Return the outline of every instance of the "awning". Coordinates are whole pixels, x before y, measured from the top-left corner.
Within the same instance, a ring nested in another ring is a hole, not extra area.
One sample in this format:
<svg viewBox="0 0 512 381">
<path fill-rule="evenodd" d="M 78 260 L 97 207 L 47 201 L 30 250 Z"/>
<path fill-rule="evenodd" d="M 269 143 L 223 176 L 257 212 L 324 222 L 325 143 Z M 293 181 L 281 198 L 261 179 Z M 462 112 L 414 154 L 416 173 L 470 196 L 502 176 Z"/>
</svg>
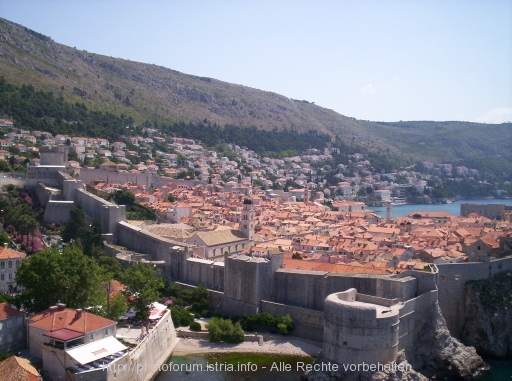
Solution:
<svg viewBox="0 0 512 381">
<path fill-rule="evenodd" d="M 150 315 L 149 318 L 150 320 L 154 320 L 160 318 L 163 313 L 163 312 L 167 310 L 167 306 L 164 305 L 157 302 L 155 302 L 153 303 L 153 307 L 150 311 Z"/>
<path fill-rule="evenodd" d="M 70 356 L 78 362 L 83 365 L 100 359 L 111 355 L 126 349 L 127 347 L 120 342 L 114 337 L 111 336 L 97 341 L 70 349 L 66 351 Z"/>
</svg>

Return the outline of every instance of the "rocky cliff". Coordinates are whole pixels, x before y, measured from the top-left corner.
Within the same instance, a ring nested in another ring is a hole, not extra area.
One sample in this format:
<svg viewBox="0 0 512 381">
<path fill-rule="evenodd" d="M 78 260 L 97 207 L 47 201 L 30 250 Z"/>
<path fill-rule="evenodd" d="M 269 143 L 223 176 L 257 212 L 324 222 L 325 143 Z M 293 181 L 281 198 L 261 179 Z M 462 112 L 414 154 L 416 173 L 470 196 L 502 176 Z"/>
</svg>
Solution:
<svg viewBox="0 0 512 381">
<path fill-rule="evenodd" d="M 468 311 L 462 335 L 462 341 L 468 345 L 474 346 L 479 353 L 499 357 L 512 356 L 512 273 L 507 272 L 498 274 L 492 278 L 476 281 L 471 281 L 466 284 L 465 310 Z"/>
</svg>

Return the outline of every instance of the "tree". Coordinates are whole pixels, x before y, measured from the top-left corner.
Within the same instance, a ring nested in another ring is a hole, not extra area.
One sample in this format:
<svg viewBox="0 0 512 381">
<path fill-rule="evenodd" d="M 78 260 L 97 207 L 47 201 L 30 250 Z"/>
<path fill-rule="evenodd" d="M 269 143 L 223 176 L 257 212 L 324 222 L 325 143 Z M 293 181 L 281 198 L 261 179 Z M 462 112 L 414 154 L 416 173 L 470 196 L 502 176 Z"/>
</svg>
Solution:
<svg viewBox="0 0 512 381">
<path fill-rule="evenodd" d="M 98 257 L 103 254 L 103 241 L 101 221 L 96 218 L 93 221 L 91 228 L 85 231 L 84 244 L 84 253 L 89 256 Z"/>
<path fill-rule="evenodd" d="M 125 295 L 118 293 L 112 297 L 110 301 L 109 311 L 107 311 L 106 317 L 111 318 L 109 319 L 115 320 L 124 315 L 128 309 L 128 303 Z"/>
<path fill-rule="evenodd" d="M 32 255 L 22 262 L 16 274 L 16 283 L 21 287 L 22 291 L 15 299 L 15 303 L 18 307 L 22 307 L 30 312 L 39 312 L 58 302 L 62 302 L 73 308 L 82 308 L 98 305 L 102 298 L 100 269 L 94 260 L 84 255 L 80 247 L 76 245 L 67 245 L 61 254 L 58 249 L 47 249 Z"/>
<path fill-rule="evenodd" d="M 72 240 L 78 241 L 79 240 L 83 240 L 85 233 L 85 214 L 80 204 L 78 206 L 70 210 L 70 220 L 64 227 L 61 233 L 62 240 L 65 242 L 69 242 Z"/>
<path fill-rule="evenodd" d="M 119 205 L 124 205 L 128 206 L 132 205 L 136 202 L 135 195 L 129 191 L 125 190 L 120 190 L 116 192 L 109 195 L 108 199 L 114 199 L 115 203 Z"/>
<path fill-rule="evenodd" d="M 206 326 L 208 330 L 210 338 L 210 341 L 215 342 L 226 341 L 224 342 L 236 343 L 243 342 L 245 337 L 243 330 L 239 322 L 233 324 L 231 320 L 227 319 L 217 318 L 215 317 L 210 320 Z"/>
<path fill-rule="evenodd" d="M 124 271 L 120 280 L 126 287 L 124 293 L 128 300 L 130 306 L 136 310 L 136 318 L 142 320 L 149 318 L 149 313 L 152 303 L 158 300 L 159 296 L 159 291 L 164 285 L 163 279 L 159 277 L 160 273 L 150 266 L 144 265 L 140 263 L 135 263 L 134 265 Z"/>
</svg>

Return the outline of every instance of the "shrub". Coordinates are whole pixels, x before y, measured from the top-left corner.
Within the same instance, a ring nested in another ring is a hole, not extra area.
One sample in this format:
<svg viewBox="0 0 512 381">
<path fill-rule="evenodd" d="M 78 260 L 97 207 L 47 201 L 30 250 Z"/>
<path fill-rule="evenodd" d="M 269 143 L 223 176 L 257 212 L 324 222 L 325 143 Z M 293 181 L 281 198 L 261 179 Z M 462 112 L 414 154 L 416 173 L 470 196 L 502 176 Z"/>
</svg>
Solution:
<svg viewBox="0 0 512 381">
<path fill-rule="evenodd" d="M 232 321 L 228 319 L 216 318 L 212 318 L 206 326 L 208 330 L 210 337 L 210 341 L 214 342 L 218 342 L 223 341 L 231 343 L 236 343 L 243 342 L 245 337 L 244 333 L 241 326 L 238 322 L 233 325 Z"/>
<path fill-rule="evenodd" d="M 189 326 L 194 320 L 193 316 L 186 310 L 180 310 L 175 307 L 170 307 L 172 320 L 175 327 L 184 326 Z"/>
<path fill-rule="evenodd" d="M 202 327 L 201 329 L 201 324 L 195 321 L 191 323 L 189 327 L 191 331 L 201 331 Z"/>
</svg>

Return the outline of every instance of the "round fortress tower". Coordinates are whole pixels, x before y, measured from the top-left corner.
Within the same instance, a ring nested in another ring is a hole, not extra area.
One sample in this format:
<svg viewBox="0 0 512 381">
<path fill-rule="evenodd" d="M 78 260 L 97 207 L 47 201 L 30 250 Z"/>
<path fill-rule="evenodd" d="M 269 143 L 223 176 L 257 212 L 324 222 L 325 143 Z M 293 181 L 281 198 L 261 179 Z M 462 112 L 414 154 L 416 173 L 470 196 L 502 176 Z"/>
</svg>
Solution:
<svg viewBox="0 0 512 381">
<path fill-rule="evenodd" d="M 399 309 L 394 306 L 388 307 L 366 302 L 358 301 L 356 289 L 352 288 L 346 291 L 329 295 L 325 300 L 324 311 L 324 331 L 323 352 L 326 357 L 340 364 L 375 364 L 379 363 L 384 364 L 395 360 L 398 352 L 399 332 Z"/>
</svg>

